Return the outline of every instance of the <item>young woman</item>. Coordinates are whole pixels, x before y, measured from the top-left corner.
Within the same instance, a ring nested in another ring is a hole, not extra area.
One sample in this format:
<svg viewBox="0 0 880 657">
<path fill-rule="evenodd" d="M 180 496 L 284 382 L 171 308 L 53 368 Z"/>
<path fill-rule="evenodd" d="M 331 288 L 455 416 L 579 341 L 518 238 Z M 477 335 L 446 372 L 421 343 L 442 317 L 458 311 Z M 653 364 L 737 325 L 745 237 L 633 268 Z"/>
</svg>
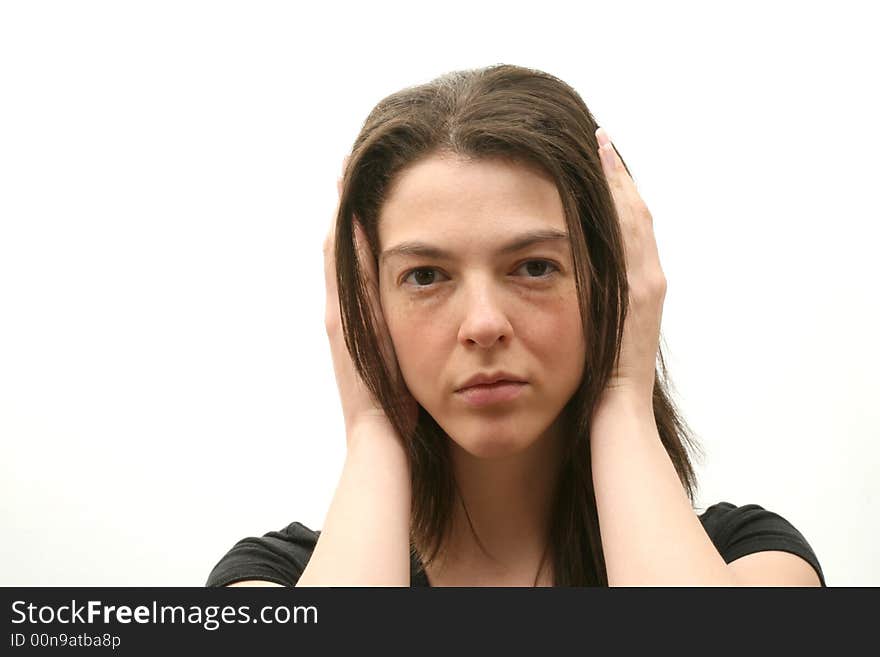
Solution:
<svg viewBox="0 0 880 657">
<path fill-rule="evenodd" d="M 666 285 L 648 212 L 624 163 L 577 93 L 559 79 L 539 71 L 502 65 L 445 75 L 429 83 L 393 94 L 376 105 L 356 140 L 339 185 L 339 208 L 325 244 L 326 324 L 345 421 L 348 457 L 321 532 L 294 522 L 283 530 L 240 541 L 213 569 L 208 585 L 410 586 L 825 585 L 821 567 L 805 538 L 784 518 L 757 505 L 715 504 L 698 517 L 693 507 L 696 482 L 688 451 L 697 449 L 670 398 L 659 336 Z"/>
</svg>

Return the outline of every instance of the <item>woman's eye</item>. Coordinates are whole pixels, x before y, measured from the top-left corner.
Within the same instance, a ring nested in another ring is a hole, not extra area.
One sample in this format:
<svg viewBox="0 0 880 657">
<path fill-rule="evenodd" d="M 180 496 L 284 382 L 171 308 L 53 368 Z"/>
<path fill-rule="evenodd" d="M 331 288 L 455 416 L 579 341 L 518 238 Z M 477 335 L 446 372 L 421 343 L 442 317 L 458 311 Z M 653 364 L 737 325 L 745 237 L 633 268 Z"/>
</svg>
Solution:
<svg viewBox="0 0 880 657">
<path fill-rule="evenodd" d="M 418 268 L 410 271 L 402 281 L 406 282 L 410 281 L 416 287 L 426 287 L 436 282 L 438 271 L 433 268 Z"/>
<path fill-rule="evenodd" d="M 518 269 L 525 269 L 529 278 L 544 278 L 554 271 L 558 271 L 558 268 L 551 262 L 543 260 L 531 260 L 522 264 Z"/>
</svg>

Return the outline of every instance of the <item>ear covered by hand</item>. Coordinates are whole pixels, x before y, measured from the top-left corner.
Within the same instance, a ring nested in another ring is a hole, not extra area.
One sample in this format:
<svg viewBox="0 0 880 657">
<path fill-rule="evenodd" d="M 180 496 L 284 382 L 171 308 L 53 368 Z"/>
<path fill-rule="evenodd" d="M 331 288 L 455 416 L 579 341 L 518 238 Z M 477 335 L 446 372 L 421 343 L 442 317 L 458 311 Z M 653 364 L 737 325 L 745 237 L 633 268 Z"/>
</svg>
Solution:
<svg viewBox="0 0 880 657">
<path fill-rule="evenodd" d="M 625 319 L 622 347 L 614 372 L 606 389 L 606 396 L 613 394 L 633 395 L 642 403 L 652 404 L 656 362 L 659 346 L 662 312 L 667 285 L 660 263 L 658 250 L 653 228 L 653 218 L 604 129 L 600 127 L 596 132 L 599 156 L 613 198 L 621 232 L 624 241 L 627 278 L 629 288 L 628 311 Z"/>
<path fill-rule="evenodd" d="M 353 428 L 363 422 L 376 422 L 392 427 L 385 411 L 364 383 L 356 369 L 346 346 L 342 329 L 336 271 L 335 250 L 336 221 L 339 213 L 337 205 L 330 228 L 324 242 L 324 268 L 326 293 L 325 326 L 330 344 L 336 379 L 344 414 L 347 436 L 351 437 Z M 414 430 L 418 417 L 418 404 L 408 391 L 400 373 L 392 341 L 385 322 L 381 307 L 375 258 L 371 250 L 362 227 L 356 218 L 352 217 L 356 248 L 359 264 L 365 276 L 374 325 L 382 353 L 390 372 L 397 373 L 397 384 L 409 431 Z M 342 177 L 337 180 L 338 198 L 342 192 Z M 347 156 L 343 162 L 343 173 L 348 161 Z"/>
</svg>

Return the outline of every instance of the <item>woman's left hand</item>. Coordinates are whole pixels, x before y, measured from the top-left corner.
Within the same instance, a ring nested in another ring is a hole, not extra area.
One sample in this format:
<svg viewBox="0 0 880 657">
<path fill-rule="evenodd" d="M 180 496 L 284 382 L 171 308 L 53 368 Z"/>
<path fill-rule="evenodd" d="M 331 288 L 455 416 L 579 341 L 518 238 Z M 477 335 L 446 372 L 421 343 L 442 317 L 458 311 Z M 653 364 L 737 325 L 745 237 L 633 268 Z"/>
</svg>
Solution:
<svg viewBox="0 0 880 657">
<path fill-rule="evenodd" d="M 625 248 L 626 269 L 629 288 L 629 306 L 625 321 L 621 351 L 611 378 L 605 390 L 603 400 L 622 395 L 652 408 L 656 361 L 658 352 L 662 311 L 667 285 L 660 263 L 651 214 L 602 127 L 596 132 L 603 169 L 614 200 Z"/>
</svg>

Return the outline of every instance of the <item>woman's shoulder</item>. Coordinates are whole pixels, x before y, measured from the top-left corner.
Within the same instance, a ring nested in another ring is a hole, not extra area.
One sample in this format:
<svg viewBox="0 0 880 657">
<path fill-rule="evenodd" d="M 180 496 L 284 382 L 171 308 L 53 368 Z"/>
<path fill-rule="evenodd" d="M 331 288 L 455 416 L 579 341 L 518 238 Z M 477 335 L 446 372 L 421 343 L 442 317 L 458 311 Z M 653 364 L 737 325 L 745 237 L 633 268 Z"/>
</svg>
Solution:
<svg viewBox="0 0 880 657">
<path fill-rule="evenodd" d="M 823 572 L 818 559 L 806 538 L 793 524 L 780 514 L 757 504 L 752 503 L 739 506 L 726 501 L 721 501 L 706 508 L 699 516 L 700 521 L 716 548 L 727 563 L 749 554 L 768 550 L 789 552 L 801 557 L 813 566 L 819 577 L 822 586 L 826 586 Z"/>
<path fill-rule="evenodd" d="M 296 520 L 280 530 L 269 532 L 259 537 L 249 537 L 241 539 L 219 560 L 208 577 L 206 587 L 220 587 L 242 581 L 255 580 L 267 581 L 286 586 L 295 586 L 306 567 L 317 544 L 322 530 L 313 530 Z M 411 577 L 413 586 L 428 586 L 427 580 L 415 551 L 411 549 Z"/>
<path fill-rule="evenodd" d="M 272 582 L 287 586 L 294 586 L 305 568 L 313 552 L 320 534 L 320 530 L 313 530 L 301 523 L 294 521 L 282 529 L 269 532 L 259 537 L 253 536 L 241 539 L 219 560 L 208 577 L 206 587 L 222 587 L 236 582 L 255 579 Z"/>
</svg>

